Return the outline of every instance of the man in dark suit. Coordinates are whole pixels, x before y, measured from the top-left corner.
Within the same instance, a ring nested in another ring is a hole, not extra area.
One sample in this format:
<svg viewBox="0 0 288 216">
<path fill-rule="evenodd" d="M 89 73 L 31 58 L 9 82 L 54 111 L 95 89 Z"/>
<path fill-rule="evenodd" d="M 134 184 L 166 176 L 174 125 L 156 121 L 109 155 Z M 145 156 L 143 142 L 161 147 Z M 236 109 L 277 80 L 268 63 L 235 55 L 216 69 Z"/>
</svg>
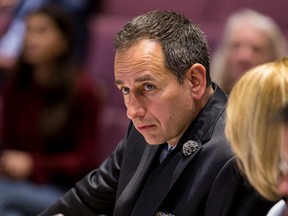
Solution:
<svg viewBox="0 0 288 216">
<path fill-rule="evenodd" d="M 57 202 L 40 214 L 41 216 L 61 213 L 67 216 L 74 215 L 108 215 L 123 216 L 180 215 L 206 216 L 265 215 L 273 204 L 260 197 L 248 184 L 238 171 L 233 154 L 224 136 L 225 111 L 226 97 L 216 84 L 211 82 L 209 71 L 209 58 L 207 42 L 201 30 L 184 16 L 169 11 L 154 11 L 141 15 L 128 22 L 116 36 L 114 42 L 116 50 L 115 63 L 115 82 L 122 93 L 127 110 L 127 115 L 132 121 L 125 137 L 118 145 L 113 153 L 103 163 L 100 167 L 89 174 Z"/>
</svg>

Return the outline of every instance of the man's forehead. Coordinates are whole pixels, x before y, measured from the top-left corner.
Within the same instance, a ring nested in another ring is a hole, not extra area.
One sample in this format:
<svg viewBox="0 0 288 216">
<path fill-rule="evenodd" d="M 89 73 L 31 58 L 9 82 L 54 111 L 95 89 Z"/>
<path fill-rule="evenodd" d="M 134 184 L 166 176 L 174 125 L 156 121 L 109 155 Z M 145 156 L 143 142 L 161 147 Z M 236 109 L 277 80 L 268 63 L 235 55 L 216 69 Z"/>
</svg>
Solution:
<svg viewBox="0 0 288 216">
<path fill-rule="evenodd" d="M 124 84 L 126 79 L 130 79 L 133 82 L 138 83 L 148 81 L 153 81 L 157 79 L 155 75 L 146 73 L 144 74 L 140 74 L 139 76 L 131 77 L 127 74 L 128 75 L 123 75 L 119 78 L 116 78 L 115 82 L 117 85 L 121 85 Z"/>
</svg>

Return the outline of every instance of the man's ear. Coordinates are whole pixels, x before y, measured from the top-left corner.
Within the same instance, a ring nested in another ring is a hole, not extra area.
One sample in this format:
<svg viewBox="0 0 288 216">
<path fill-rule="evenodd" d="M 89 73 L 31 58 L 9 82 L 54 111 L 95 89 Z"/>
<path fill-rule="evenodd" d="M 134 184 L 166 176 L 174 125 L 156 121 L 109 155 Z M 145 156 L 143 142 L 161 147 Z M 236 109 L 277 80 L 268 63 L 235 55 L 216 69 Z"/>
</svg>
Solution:
<svg viewBox="0 0 288 216">
<path fill-rule="evenodd" d="M 198 100 L 202 99 L 205 93 L 206 87 L 206 70 L 204 66 L 202 64 L 196 63 L 189 68 L 186 74 L 188 79 L 191 83 L 192 85 L 191 89 L 192 93 L 192 97 L 197 100 Z"/>
</svg>

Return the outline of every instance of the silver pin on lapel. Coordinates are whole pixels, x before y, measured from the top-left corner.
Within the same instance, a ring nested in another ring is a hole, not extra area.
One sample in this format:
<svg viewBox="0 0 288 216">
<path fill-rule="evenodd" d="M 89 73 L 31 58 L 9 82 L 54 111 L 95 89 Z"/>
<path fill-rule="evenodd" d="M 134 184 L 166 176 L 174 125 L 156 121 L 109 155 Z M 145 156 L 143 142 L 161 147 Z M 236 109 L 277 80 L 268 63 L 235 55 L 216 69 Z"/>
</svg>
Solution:
<svg viewBox="0 0 288 216">
<path fill-rule="evenodd" d="M 196 150 L 198 147 L 199 146 L 197 142 L 192 140 L 189 140 L 183 144 L 182 151 L 184 155 L 185 156 L 189 156 L 193 154 Z"/>
</svg>

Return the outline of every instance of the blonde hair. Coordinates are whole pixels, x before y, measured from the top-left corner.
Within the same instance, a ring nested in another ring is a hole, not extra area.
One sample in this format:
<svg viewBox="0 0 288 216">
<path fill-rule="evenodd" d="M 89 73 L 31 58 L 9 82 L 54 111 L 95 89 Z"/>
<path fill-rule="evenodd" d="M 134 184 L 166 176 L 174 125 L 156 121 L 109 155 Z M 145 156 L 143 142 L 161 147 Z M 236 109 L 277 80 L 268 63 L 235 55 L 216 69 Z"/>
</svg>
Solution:
<svg viewBox="0 0 288 216">
<path fill-rule="evenodd" d="M 227 109 L 227 121 L 225 131 L 227 138 L 230 142 L 233 150 L 237 156 L 238 160 L 238 164 L 247 177 L 252 186 L 263 196 L 268 199 L 274 201 L 280 198 L 276 188 L 280 174 L 278 167 L 280 159 L 280 125 L 273 124 L 272 118 L 278 110 L 288 102 L 288 57 L 278 61 L 264 64 L 252 69 L 242 76 L 233 88 L 229 97 Z"/>
<path fill-rule="evenodd" d="M 288 46 L 285 37 L 276 23 L 269 17 L 250 9 L 242 9 L 235 13 L 230 16 L 227 21 L 222 39 L 220 43 L 211 60 L 211 74 L 212 80 L 216 82 L 226 93 L 229 93 L 229 90 L 225 81 L 225 78 L 229 72 L 227 66 L 227 60 L 229 53 L 226 52 L 227 43 L 231 40 L 229 38 L 232 32 L 234 32 L 235 27 L 244 24 L 242 23 L 248 24 L 256 29 L 258 29 L 265 34 L 268 39 L 270 43 L 271 51 L 270 49 L 271 57 L 270 61 L 274 61 L 283 57 L 287 56 L 288 52 Z"/>
</svg>

